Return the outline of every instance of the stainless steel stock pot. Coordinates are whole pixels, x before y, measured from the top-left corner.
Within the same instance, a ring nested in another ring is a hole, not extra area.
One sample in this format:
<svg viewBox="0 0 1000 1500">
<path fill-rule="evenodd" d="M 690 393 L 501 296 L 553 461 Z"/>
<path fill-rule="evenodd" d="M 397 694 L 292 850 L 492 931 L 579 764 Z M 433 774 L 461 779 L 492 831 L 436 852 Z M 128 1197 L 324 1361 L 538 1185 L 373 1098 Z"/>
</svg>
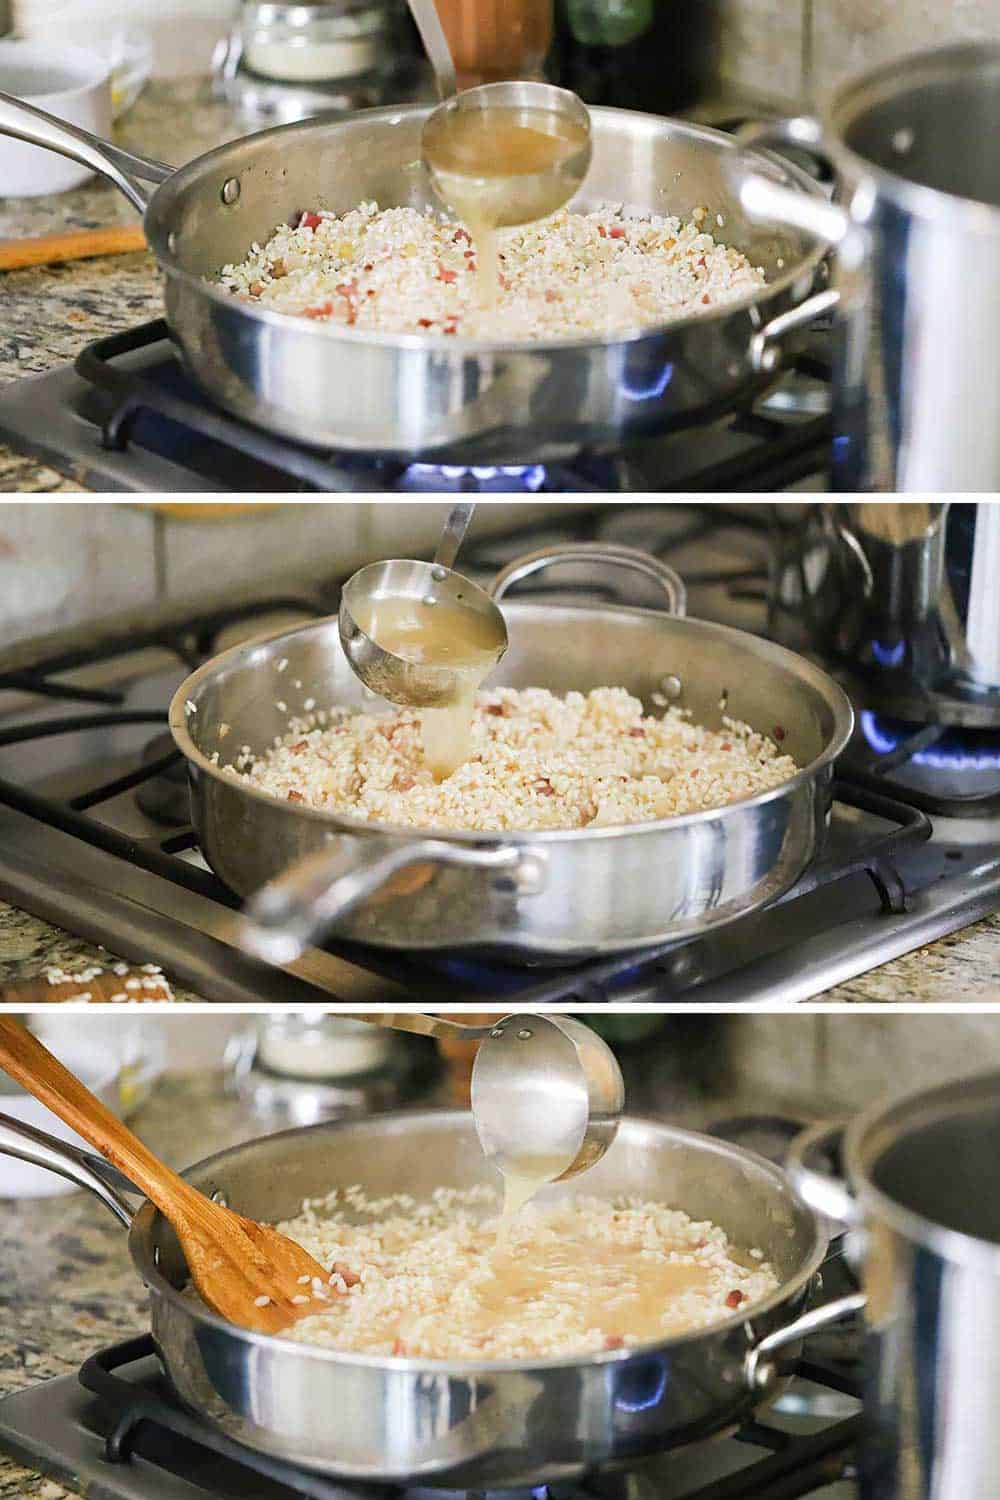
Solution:
<svg viewBox="0 0 1000 1500">
<path fill-rule="evenodd" d="M 183 1401 L 231 1436 L 253 1448 L 322 1473 L 375 1482 L 418 1481 L 474 1489 L 540 1484 L 619 1464 L 706 1435 L 738 1421 L 780 1388 L 779 1350 L 794 1358 L 805 1334 L 853 1309 L 842 1302 L 804 1311 L 827 1246 L 823 1228 L 777 1167 L 739 1147 L 661 1123 L 626 1117 L 605 1159 L 588 1173 L 586 1191 L 601 1196 L 628 1194 L 668 1202 L 721 1225 L 739 1246 L 759 1247 L 776 1269 L 781 1288 L 747 1314 L 734 1313 L 709 1329 L 654 1345 L 571 1358 L 478 1364 L 349 1354 L 253 1333 L 228 1325 L 183 1290 L 187 1274 L 171 1229 L 148 1202 L 134 1216 L 120 1189 L 127 1184 L 100 1160 L 0 1116 L 0 1149 L 53 1168 L 93 1191 L 128 1225 L 132 1262 L 149 1289 L 152 1331 L 168 1374 Z M 401 1112 L 290 1131 L 231 1148 L 184 1173 L 195 1186 L 259 1220 L 279 1220 L 297 1212 L 301 1201 L 359 1181 L 375 1197 L 404 1190 L 420 1199 L 440 1185 L 468 1188 L 491 1177 L 467 1112 Z"/>
<path fill-rule="evenodd" d="M 853 1227 L 853 1258 L 860 1262 L 867 1299 L 866 1431 L 862 1448 L 861 1487 L 862 1500 L 972 1500 L 996 1495 L 1000 1463 L 1000 1165 L 1000 1074 L 996 1072 L 925 1090 L 867 1110 L 848 1125 L 821 1126 L 801 1137 L 789 1166 L 789 1175 L 818 1213 Z M 843 1134 L 844 1181 L 821 1174 L 811 1163 L 815 1148 Z"/>
<path fill-rule="evenodd" d="M 737 188 L 744 211 L 768 222 L 810 233 L 818 246 L 835 246 L 832 298 L 839 298 L 835 342 L 833 476 L 836 490 L 852 493 L 861 490 L 989 492 L 1000 490 L 1000 169 L 994 145 L 1000 125 L 1000 42 L 954 45 L 892 62 L 849 82 L 834 93 L 821 115 L 750 127 L 741 137 L 748 144 L 785 143 L 828 155 L 838 173 L 840 204 L 825 203 L 750 170 Z M 773 368 L 779 354 L 760 345 L 764 366 Z"/>
<path fill-rule="evenodd" d="M 717 729 L 728 714 L 779 740 L 801 769 L 783 785 L 723 807 L 644 824 L 548 832 L 479 832 L 396 828 L 290 803 L 251 788 L 223 768 L 241 745 L 261 752 L 287 729 L 287 712 L 301 710 L 306 700 L 364 707 L 363 690 L 343 655 L 335 617 L 228 650 L 187 678 L 170 705 L 170 729 L 189 766 L 193 819 L 206 860 L 233 891 L 254 899 L 240 931 L 243 943 L 274 963 L 288 963 L 327 930 L 369 944 L 409 950 L 477 948 L 522 960 L 568 961 L 697 933 L 762 905 L 787 891 L 818 852 L 829 816 L 834 762 L 850 737 L 853 719 L 849 702 L 835 682 L 814 664 L 772 643 L 734 629 L 683 617 L 683 587 L 674 572 L 643 552 L 595 544 L 555 547 L 513 562 L 495 581 L 493 594 L 503 602 L 511 644 L 494 681 L 518 687 L 540 686 L 557 693 L 621 684 L 653 713 L 664 700 L 691 711 L 695 721 Z M 667 606 L 664 610 L 506 600 L 507 589 L 551 566 L 575 562 L 623 566 L 660 580 Z"/>
</svg>

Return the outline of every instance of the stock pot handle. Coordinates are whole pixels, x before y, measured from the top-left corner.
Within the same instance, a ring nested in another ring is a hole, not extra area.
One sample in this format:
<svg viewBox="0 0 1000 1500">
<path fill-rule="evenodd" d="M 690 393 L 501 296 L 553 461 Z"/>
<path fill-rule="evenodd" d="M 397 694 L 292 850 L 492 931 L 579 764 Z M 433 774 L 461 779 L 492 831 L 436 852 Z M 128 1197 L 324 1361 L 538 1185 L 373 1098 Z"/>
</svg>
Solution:
<svg viewBox="0 0 1000 1500">
<path fill-rule="evenodd" d="M 100 1157 L 16 1119 L 0 1113 L 0 1153 L 49 1170 L 92 1193 L 128 1228 L 132 1222 L 134 1211 L 123 1195 L 127 1193 L 138 1194 L 139 1190 L 119 1171 Z"/>
<path fill-rule="evenodd" d="M 345 872 L 343 850 L 319 851 L 296 864 L 252 895 L 237 920 L 235 936 L 240 949 L 272 965 L 283 966 L 300 957 L 310 945 L 397 874 L 413 866 L 424 865 L 492 871 L 505 886 L 524 896 L 536 893 L 545 884 L 542 852 L 509 845 L 485 847 L 427 839 L 388 846 L 376 841 L 357 845 Z"/>
<path fill-rule="evenodd" d="M 829 246 L 838 245 L 846 238 L 851 228 L 851 217 L 844 208 L 817 196 L 797 191 L 754 170 L 742 153 L 737 152 L 731 165 L 735 187 L 742 207 L 752 219 L 798 229 Z M 736 138 L 740 147 L 748 149 L 772 146 L 791 146 L 808 151 L 825 161 L 828 157 L 821 123 L 812 116 L 799 116 L 773 121 L 752 122 L 738 131 Z"/>
<path fill-rule="evenodd" d="M 858 1205 L 846 1181 L 837 1176 L 821 1173 L 808 1165 L 808 1158 L 821 1147 L 831 1148 L 843 1135 L 849 1121 L 845 1118 L 821 1122 L 802 1131 L 792 1142 L 785 1164 L 787 1175 L 803 1200 L 832 1227 L 832 1237 L 838 1237 L 859 1224 Z"/>
<path fill-rule="evenodd" d="M 595 542 L 561 544 L 543 548 L 513 560 L 498 573 L 490 588 L 491 597 L 498 603 L 515 584 L 554 565 L 569 563 L 602 563 L 638 572 L 658 584 L 666 596 L 668 613 L 683 617 L 686 607 L 686 587 L 676 571 L 647 552 L 624 545 Z"/>
<path fill-rule="evenodd" d="M 157 185 L 173 174 L 173 167 L 130 153 L 73 124 L 67 122 L 13 96 L 0 91 L 0 133 L 58 153 L 89 167 L 112 182 L 140 212 L 145 212 L 150 196 L 137 185 L 141 182 Z"/>
<path fill-rule="evenodd" d="M 801 231 L 829 247 L 838 246 L 844 254 L 855 232 L 850 215 L 839 205 L 792 189 L 751 168 L 742 153 L 736 153 L 732 169 L 734 186 L 741 205 L 751 219 Z M 754 372 L 772 374 L 781 366 L 781 343 L 789 334 L 816 321 L 839 308 L 843 299 L 839 289 L 827 288 L 808 297 L 798 305 L 772 319 L 754 334 L 750 347 L 750 361 Z M 793 146 L 809 152 L 824 161 L 828 161 L 821 122 L 810 116 L 798 116 L 775 121 L 751 122 L 736 134 L 741 147 Z"/>
</svg>

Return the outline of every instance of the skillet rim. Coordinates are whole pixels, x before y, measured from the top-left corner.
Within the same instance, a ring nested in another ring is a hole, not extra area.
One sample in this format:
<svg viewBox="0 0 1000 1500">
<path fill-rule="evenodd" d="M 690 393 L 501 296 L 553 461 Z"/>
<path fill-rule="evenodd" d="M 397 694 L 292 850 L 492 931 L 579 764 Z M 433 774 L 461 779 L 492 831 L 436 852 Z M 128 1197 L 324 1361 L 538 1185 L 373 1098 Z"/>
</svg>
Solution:
<svg viewBox="0 0 1000 1500">
<path fill-rule="evenodd" d="M 338 615 L 330 615 L 295 626 L 262 633 L 217 654 L 184 679 L 172 697 L 168 711 L 168 729 L 187 763 L 220 784 L 296 820 L 304 818 L 346 835 L 375 836 L 409 842 L 436 841 L 483 846 L 498 842 L 522 846 L 559 844 L 643 834 L 651 835 L 713 822 L 734 810 L 749 811 L 786 797 L 817 778 L 834 763 L 846 747 L 854 730 L 855 716 L 849 698 L 833 677 L 806 657 L 743 630 L 692 617 L 666 616 L 679 628 L 691 629 L 739 643 L 741 648 L 776 654 L 785 670 L 804 668 L 808 680 L 831 711 L 834 722 L 827 744 L 818 756 L 787 780 L 754 795 L 709 808 L 640 823 L 551 830 L 478 830 L 399 825 L 368 820 L 301 804 L 291 804 L 278 796 L 247 785 L 212 760 L 196 745 L 188 729 L 186 705 L 206 680 L 239 655 L 309 631 L 338 627 Z M 617 614 L 664 620 L 664 611 L 632 606 L 582 605 L 537 605 L 504 600 L 503 612 L 527 609 L 549 609 L 564 612 L 610 610 Z"/>
<path fill-rule="evenodd" d="M 133 1265 L 146 1286 L 187 1317 L 244 1342 L 332 1363 L 404 1374 L 423 1372 L 461 1377 L 518 1374 L 573 1368 L 582 1364 L 606 1366 L 687 1347 L 720 1334 L 727 1335 L 776 1311 L 807 1289 L 826 1258 L 830 1241 L 820 1217 L 803 1199 L 785 1170 L 752 1150 L 654 1116 L 623 1114 L 619 1127 L 628 1124 L 668 1131 L 683 1144 L 692 1142 L 747 1161 L 777 1182 L 812 1230 L 812 1243 L 797 1273 L 745 1313 L 735 1312 L 710 1326 L 658 1341 L 611 1350 L 532 1360 L 473 1361 L 373 1355 L 333 1349 L 238 1327 L 183 1293 L 165 1278 L 152 1258 L 154 1231 L 163 1216 L 148 1199 L 141 1204 L 128 1231 L 128 1250 Z M 180 1171 L 185 1179 L 261 1142 L 289 1140 L 311 1132 L 348 1130 L 385 1121 L 436 1121 L 443 1126 L 472 1116 L 462 1109 L 412 1107 L 379 1112 L 362 1118 L 323 1122 L 288 1129 L 225 1148 Z M 151 1251 L 144 1261 L 140 1254 L 140 1239 L 148 1242 Z"/>
<path fill-rule="evenodd" d="M 649 339 L 669 337 L 675 330 L 716 323 L 741 313 L 752 314 L 789 292 L 808 274 L 808 287 L 793 305 L 810 295 L 818 272 L 831 247 L 820 240 L 777 279 L 708 313 L 696 313 L 602 338 L 569 336 L 558 339 L 495 341 L 457 336 L 448 339 L 428 334 L 369 332 L 339 326 L 335 329 L 297 316 L 244 302 L 205 277 L 180 267 L 170 245 L 169 211 L 178 193 L 208 167 L 220 164 L 238 148 L 249 142 L 324 125 L 350 125 L 360 120 L 396 119 L 430 113 L 432 106 L 411 104 L 356 111 L 347 117 L 324 114 L 254 132 L 218 146 L 178 168 L 154 190 L 143 218 L 147 239 L 162 272 L 223 309 L 279 331 L 297 330 L 305 338 L 342 340 L 351 344 L 428 354 L 460 352 L 467 355 L 544 353 L 577 349 L 630 347 Z M 823 190 L 806 172 L 773 150 L 741 147 L 735 137 L 713 127 L 673 117 L 596 105 L 589 112 L 598 120 L 628 115 L 728 152 L 752 169 L 756 160 L 781 169 L 799 191 L 825 200 Z"/>
</svg>

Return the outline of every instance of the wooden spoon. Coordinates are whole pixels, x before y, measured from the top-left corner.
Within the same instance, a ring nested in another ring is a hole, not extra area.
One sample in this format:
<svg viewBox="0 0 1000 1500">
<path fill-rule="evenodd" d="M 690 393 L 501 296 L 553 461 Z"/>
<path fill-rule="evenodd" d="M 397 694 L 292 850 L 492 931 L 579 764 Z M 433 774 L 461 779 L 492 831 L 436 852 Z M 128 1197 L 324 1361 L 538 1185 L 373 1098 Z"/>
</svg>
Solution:
<svg viewBox="0 0 1000 1500">
<path fill-rule="evenodd" d="M 29 1032 L 10 1016 L 0 1016 L 0 1067 L 95 1148 L 153 1202 L 171 1224 L 187 1260 L 193 1282 L 205 1303 L 220 1315 L 238 1326 L 270 1334 L 282 1332 L 299 1318 L 321 1311 L 338 1293 L 329 1284 L 329 1273 L 298 1245 L 273 1229 L 216 1204 L 166 1166 Z"/>
</svg>

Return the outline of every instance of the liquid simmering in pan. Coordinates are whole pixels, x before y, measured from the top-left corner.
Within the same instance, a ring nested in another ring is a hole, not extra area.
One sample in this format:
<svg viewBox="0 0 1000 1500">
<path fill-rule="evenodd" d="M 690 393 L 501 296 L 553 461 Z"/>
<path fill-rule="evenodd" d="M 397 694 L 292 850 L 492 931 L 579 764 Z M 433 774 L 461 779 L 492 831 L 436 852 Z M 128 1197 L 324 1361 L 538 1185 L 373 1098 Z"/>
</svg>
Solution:
<svg viewBox="0 0 1000 1500">
<path fill-rule="evenodd" d="M 359 1186 L 308 1203 L 298 1217 L 279 1226 L 331 1271 L 330 1285 L 313 1289 L 314 1312 L 297 1322 L 290 1336 L 300 1341 L 344 1350 L 415 1357 L 500 1359 L 569 1356 L 652 1342 L 705 1327 L 746 1311 L 778 1287 L 778 1277 L 760 1249 L 731 1245 L 722 1228 L 663 1203 L 560 1195 L 558 1201 L 533 1206 L 514 1216 L 499 1235 L 492 1190 L 440 1188 L 421 1203 L 404 1194 L 369 1201 Z"/>
<path fill-rule="evenodd" d="M 546 217 L 569 201 L 584 178 L 589 160 L 587 131 L 582 125 L 553 111 L 494 105 L 483 109 L 457 108 L 439 113 L 429 124 L 423 135 L 423 152 L 439 195 L 468 226 L 476 250 L 480 301 L 484 307 L 495 308 L 499 283 L 496 229 L 533 222 Z"/>
<path fill-rule="evenodd" d="M 378 645 L 405 661 L 420 665 L 447 667 L 456 672 L 456 692 L 451 702 L 421 712 L 424 763 L 437 781 L 442 781 L 470 757 L 472 750 L 472 724 L 477 690 L 498 660 L 500 648 L 491 619 L 470 609 L 442 602 L 431 604 L 421 599 L 392 597 L 372 600 L 367 615 L 357 622 Z"/>
</svg>

